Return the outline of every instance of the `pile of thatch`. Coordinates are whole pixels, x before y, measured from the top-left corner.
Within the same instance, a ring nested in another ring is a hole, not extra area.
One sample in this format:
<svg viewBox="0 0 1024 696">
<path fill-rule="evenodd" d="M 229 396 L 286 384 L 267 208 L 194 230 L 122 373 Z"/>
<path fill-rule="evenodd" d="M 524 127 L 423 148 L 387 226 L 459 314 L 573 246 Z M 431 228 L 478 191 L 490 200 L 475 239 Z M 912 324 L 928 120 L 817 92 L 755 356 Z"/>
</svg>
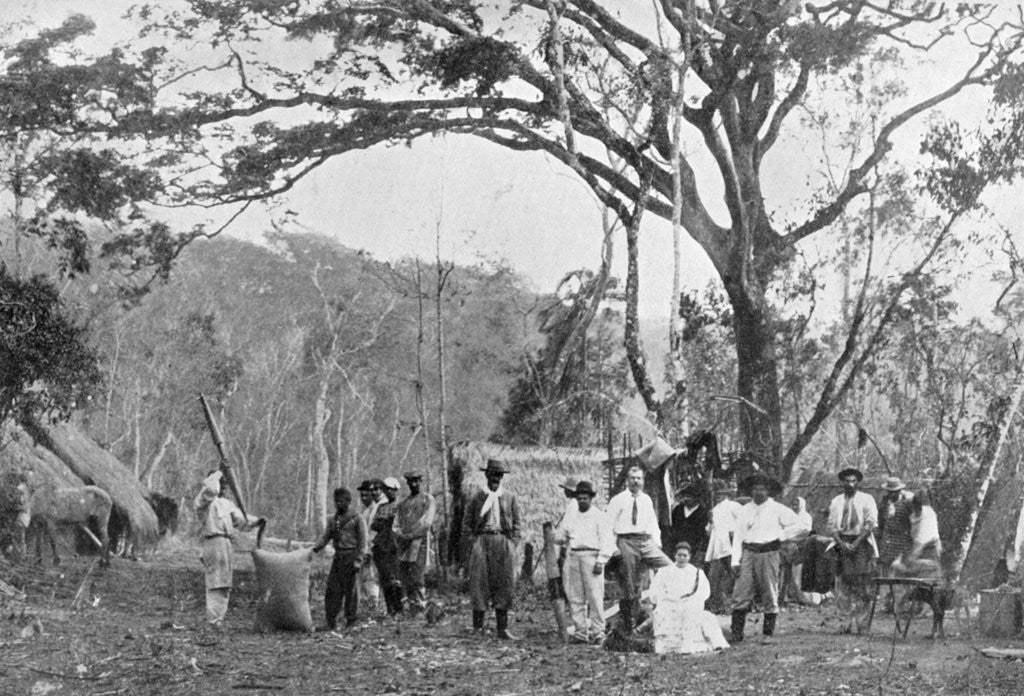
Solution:
<svg viewBox="0 0 1024 696">
<path fill-rule="evenodd" d="M 115 514 L 125 520 L 136 549 L 141 550 L 154 546 L 158 539 L 158 520 L 147 498 L 148 492 L 127 467 L 70 423 L 50 424 L 36 421 L 27 423 L 23 426 L 39 446 L 36 450 L 47 450 L 56 457 L 40 457 L 44 464 L 36 469 L 51 485 L 96 485 L 111 495 Z M 75 483 L 66 483 L 66 476 L 53 472 L 53 465 L 58 460 L 76 479 Z"/>
<path fill-rule="evenodd" d="M 568 477 L 591 481 L 597 490 L 597 501 L 601 506 L 606 499 L 606 480 L 604 462 L 607 457 L 606 451 L 598 448 L 576 448 L 529 446 L 518 447 L 482 442 L 462 441 L 450 448 L 449 483 L 453 501 L 452 532 L 449 538 L 450 550 L 461 559 L 462 544 L 459 528 L 463 501 L 487 484 L 481 470 L 490 458 L 501 461 L 510 472 L 503 484 L 507 490 L 516 495 L 522 520 L 523 538 L 539 550 L 542 545 L 542 526 L 545 521 L 557 521 L 565 507 L 566 499 L 559 485 Z"/>
</svg>

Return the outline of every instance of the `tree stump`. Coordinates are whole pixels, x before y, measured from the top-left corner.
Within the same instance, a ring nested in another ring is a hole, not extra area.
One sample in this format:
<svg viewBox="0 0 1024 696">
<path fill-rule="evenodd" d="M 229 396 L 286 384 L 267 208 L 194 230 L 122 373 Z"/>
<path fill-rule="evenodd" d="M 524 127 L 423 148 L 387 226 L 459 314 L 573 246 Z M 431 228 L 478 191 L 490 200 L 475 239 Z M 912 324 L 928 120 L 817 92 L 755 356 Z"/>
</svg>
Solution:
<svg viewBox="0 0 1024 696">
<path fill-rule="evenodd" d="M 979 629 L 982 635 L 995 638 L 1013 638 L 1020 628 L 1021 622 L 1021 592 L 1001 592 L 997 590 L 981 590 L 980 595 L 980 601 L 978 623 Z"/>
</svg>

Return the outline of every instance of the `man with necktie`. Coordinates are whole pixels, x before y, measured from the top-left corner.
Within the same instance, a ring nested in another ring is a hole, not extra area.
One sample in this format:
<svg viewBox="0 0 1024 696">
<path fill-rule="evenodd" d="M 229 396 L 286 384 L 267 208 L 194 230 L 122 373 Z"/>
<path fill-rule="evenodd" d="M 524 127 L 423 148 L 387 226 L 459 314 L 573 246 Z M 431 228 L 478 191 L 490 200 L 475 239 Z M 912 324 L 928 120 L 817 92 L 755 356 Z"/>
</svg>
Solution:
<svg viewBox="0 0 1024 696">
<path fill-rule="evenodd" d="M 871 598 L 870 587 L 878 552 L 873 532 L 878 523 L 877 504 L 873 497 L 858 490 L 864 474 L 854 468 L 848 468 L 838 473 L 838 477 L 843 486 L 843 493 L 835 497 L 830 503 L 827 533 L 832 536 L 833 541 L 829 548 L 834 548 L 837 555 L 836 589 L 837 609 L 847 622 L 840 632 L 847 633 L 855 631 L 859 634 L 866 620 Z"/>
<path fill-rule="evenodd" d="M 608 557 L 617 549 L 621 557 L 618 576 L 622 597 L 620 601 L 620 625 L 626 634 L 632 633 L 639 612 L 643 573 L 650 568 L 660 568 L 671 564 L 670 560 L 661 550 L 660 527 L 651 497 L 643 492 L 644 470 L 639 466 L 634 465 L 627 471 L 627 488 L 609 500 L 607 512 L 612 531 L 604 557 Z"/>
</svg>

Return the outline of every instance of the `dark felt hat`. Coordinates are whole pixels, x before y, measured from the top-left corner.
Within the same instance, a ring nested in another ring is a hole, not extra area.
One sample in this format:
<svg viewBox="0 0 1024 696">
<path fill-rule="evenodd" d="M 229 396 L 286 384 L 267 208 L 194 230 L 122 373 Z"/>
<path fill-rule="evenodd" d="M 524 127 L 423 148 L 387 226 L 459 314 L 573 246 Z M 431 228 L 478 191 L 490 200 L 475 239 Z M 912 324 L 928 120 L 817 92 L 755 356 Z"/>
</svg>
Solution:
<svg viewBox="0 0 1024 696">
<path fill-rule="evenodd" d="M 407 480 L 419 480 L 423 478 L 419 472 L 408 472 L 402 475 Z"/>
<path fill-rule="evenodd" d="M 371 480 L 363 480 L 360 484 L 356 489 L 359 492 L 372 490 L 372 484 Z"/>
<path fill-rule="evenodd" d="M 777 480 L 762 471 L 756 471 L 743 479 L 740 484 L 739 488 L 744 492 L 749 494 L 753 487 L 757 485 L 763 485 L 767 487 L 771 496 L 775 496 L 781 493 L 783 488 L 782 484 Z"/>
<path fill-rule="evenodd" d="M 852 467 L 848 467 L 837 474 L 837 477 L 842 480 L 849 476 L 853 476 L 856 477 L 857 481 L 860 482 L 864 479 L 863 474 L 860 470 Z"/>
<path fill-rule="evenodd" d="M 596 495 L 595 489 L 592 483 L 584 480 L 578 482 L 575 488 L 575 492 L 577 495 L 582 494 L 587 494 L 592 497 Z"/>
<path fill-rule="evenodd" d="M 676 495 L 680 497 L 691 497 L 700 498 L 703 494 L 703 487 L 698 483 L 690 482 L 684 484 L 677 489 Z"/>
<path fill-rule="evenodd" d="M 501 461 L 492 459 L 489 459 L 485 468 L 480 468 L 485 474 L 504 475 L 509 473 Z"/>
</svg>

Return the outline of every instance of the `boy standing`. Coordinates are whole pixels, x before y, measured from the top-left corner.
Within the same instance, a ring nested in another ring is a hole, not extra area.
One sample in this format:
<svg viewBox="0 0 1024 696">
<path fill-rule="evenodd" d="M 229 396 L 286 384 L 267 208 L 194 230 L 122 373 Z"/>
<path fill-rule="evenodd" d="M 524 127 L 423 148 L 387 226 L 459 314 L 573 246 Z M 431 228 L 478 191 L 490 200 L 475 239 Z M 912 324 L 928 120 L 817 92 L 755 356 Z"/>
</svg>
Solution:
<svg viewBox="0 0 1024 696">
<path fill-rule="evenodd" d="M 363 558 L 368 549 L 368 536 L 365 522 L 361 516 L 349 510 L 352 497 L 350 492 L 343 487 L 334 490 L 335 515 L 329 519 L 323 534 L 311 550 L 318 554 L 329 542 L 333 544 L 335 553 L 328 579 L 324 598 L 325 604 L 326 625 L 329 630 L 335 630 L 338 615 L 344 605 L 346 624 L 349 628 L 357 621 L 358 599 L 358 578 Z"/>
</svg>

